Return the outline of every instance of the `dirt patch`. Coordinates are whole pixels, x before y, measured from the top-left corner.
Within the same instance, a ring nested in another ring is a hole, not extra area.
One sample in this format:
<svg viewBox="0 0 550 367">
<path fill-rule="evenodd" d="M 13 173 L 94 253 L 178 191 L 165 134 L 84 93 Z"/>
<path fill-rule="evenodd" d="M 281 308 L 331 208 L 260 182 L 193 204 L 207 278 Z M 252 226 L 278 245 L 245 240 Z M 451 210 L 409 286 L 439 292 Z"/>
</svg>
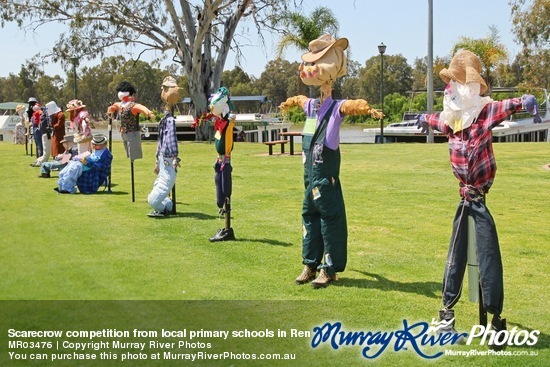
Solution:
<svg viewBox="0 0 550 367">
<path fill-rule="evenodd" d="M 547 164 L 543 166 L 544 169 L 549 170 L 550 170 L 550 164 Z"/>
</svg>

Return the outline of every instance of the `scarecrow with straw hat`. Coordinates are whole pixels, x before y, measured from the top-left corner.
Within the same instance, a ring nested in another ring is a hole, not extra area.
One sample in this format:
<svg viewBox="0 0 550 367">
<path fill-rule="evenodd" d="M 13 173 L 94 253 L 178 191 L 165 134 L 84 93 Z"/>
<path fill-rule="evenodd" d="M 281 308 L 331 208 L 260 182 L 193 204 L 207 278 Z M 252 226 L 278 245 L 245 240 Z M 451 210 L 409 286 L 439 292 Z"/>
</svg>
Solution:
<svg viewBox="0 0 550 367">
<path fill-rule="evenodd" d="M 158 140 L 156 152 L 156 164 L 153 172 L 158 175 L 154 182 L 152 191 L 148 196 L 148 203 L 154 210 L 147 215 L 150 217 L 165 217 L 170 215 L 174 207 L 174 203 L 169 197 L 170 192 L 174 187 L 177 175 L 177 169 L 180 165 L 177 136 L 176 132 L 175 119 L 172 112 L 172 108 L 179 100 L 179 96 L 181 88 L 177 86 L 176 80 L 173 77 L 169 76 L 163 80 L 161 91 L 161 99 L 166 102 L 165 109 L 165 116 L 161 119 L 158 129 Z"/>
<path fill-rule="evenodd" d="M 26 143 L 26 139 L 25 114 L 24 116 L 25 110 L 25 106 L 20 104 L 21 105 L 17 105 L 15 110 L 18 115 L 19 115 L 20 119 L 18 123 L 16 124 L 14 129 L 13 144 L 24 144 Z"/>
<path fill-rule="evenodd" d="M 443 330 L 456 333 L 453 308 L 460 298 L 467 259 L 468 235 L 468 215 L 473 219 L 475 231 L 475 246 L 479 267 L 479 278 L 483 309 L 493 315 L 491 325 L 495 331 L 506 330 L 506 321 L 501 318 L 504 297 L 503 282 L 503 272 L 500 249 L 494 220 L 485 204 L 485 197 L 492 185 L 496 171 L 496 164 L 492 146 L 491 130 L 514 113 L 524 109 L 535 116 L 535 122 L 540 122 L 535 96 L 529 95 L 495 102 L 489 97 L 481 97 L 487 89 L 487 85 L 481 76 L 482 64 L 475 54 L 467 50 L 460 50 L 453 57 L 448 68 L 441 70 L 440 76 L 447 84 L 444 94 L 444 108 L 442 112 L 428 115 L 419 115 L 418 127 L 426 131 L 430 127 L 447 135 L 449 140 L 450 159 L 453 172 L 459 183 L 459 193 L 461 200 L 455 215 L 442 288 L 443 307 L 439 312 L 439 318 L 448 326 Z"/>
<path fill-rule="evenodd" d="M 92 152 L 91 139 L 92 141 L 91 120 L 86 107 L 81 100 L 74 99 L 68 102 L 66 106 L 69 113 L 70 126 L 74 133 L 74 142 L 77 144 L 79 155 L 87 151 Z"/>
<path fill-rule="evenodd" d="M 310 283 L 315 288 L 325 287 L 337 279 L 336 273 L 344 271 L 347 263 L 347 226 L 344 202 L 339 175 L 340 168 L 339 131 L 345 115 L 370 115 L 375 118 L 383 118 L 382 112 L 372 109 L 364 99 L 350 100 L 338 100 L 332 98 L 332 86 L 336 79 L 346 74 L 346 57 L 345 52 L 349 41 L 345 38 L 336 39 L 328 33 L 309 43 L 310 51 L 302 55 L 302 63 L 299 68 L 301 80 L 308 86 L 320 86 L 321 98 L 311 98 L 301 95 L 288 98 L 280 107 L 283 112 L 296 105 L 303 109 L 307 117 L 303 133 L 303 153 L 305 194 L 302 212 L 303 235 L 302 254 L 304 269 L 294 282 L 298 284 Z"/>
</svg>

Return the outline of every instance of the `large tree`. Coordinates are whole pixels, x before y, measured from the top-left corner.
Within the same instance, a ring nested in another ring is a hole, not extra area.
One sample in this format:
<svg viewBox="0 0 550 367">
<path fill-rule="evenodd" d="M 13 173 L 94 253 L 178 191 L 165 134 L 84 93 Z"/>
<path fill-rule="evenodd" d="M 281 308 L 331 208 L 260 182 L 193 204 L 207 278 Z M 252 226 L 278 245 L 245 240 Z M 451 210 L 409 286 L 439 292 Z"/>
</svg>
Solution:
<svg viewBox="0 0 550 367">
<path fill-rule="evenodd" d="M 522 55 L 518 58 L 522 68 L 524 81 L 527 86 L 534 87 L 550 88 L 550 74 L 548 70 L 550 63 L 550 1 L 546 0 L 509 0 L 512 11 L 512 18 L 514 26 L 513 31 L 519 42 L 523 45 Z"/>
<path fill-rule="evenodd" d="M 141 52 L 156 50 L 166 55 L 170 53 L 172 60 L 182 66 L 188 78 L 189 89 L 197 114 L 206 110 L 209 95 L 219 86 L 221 76 L 230 48 L 240 55 L 240 44 L 235 36 L 240 20 L 248 18 L 258 32 L 259 39 L 263 40 L 260 30 L 265 26 L 270 27 L 272 14 L 287 10 L 289 0 L 216 0 L 192 1 L 178 0 L 126 0 L 122 1 L 70 0 L 43 1 L 29 0 L 0 0 L 2 25 L 9 21 L 14 21 L 32 31 L 47 23 L 64 23 L 70 27 L 66 34 L 61 34 L 52 51 L 48 56 L 55 62 L 61 62 L 68 65 L 72 56 L 91 59 L 104 54 L 107 49 L 118 46 L 140 47 Z"/>
</svg>

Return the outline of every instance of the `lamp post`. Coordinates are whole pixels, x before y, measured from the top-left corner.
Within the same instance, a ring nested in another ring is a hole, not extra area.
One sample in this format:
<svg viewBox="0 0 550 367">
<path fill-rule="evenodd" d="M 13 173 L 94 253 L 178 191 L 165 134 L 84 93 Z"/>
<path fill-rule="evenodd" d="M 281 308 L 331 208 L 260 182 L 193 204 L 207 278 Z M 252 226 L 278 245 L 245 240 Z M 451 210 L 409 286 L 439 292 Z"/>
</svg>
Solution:
<svg viewBox="0 0 550 367">
<path fill-rule="evenodd" d="M 78 99 L 77 94 L 77 74 L 76 69 L 78 65 L 78 57 L 76 56 L 72 56 L 71 59 L 71 61 L 73 65 L 74 86 L 74 99 Z"/>
<path fill-rule="evenodd" d="M 381 56 L 381 67 L 380 72 L 381 76 L 380 89 L 380 94 L 381 108 L 382 114 L 384 111 L 384 100 L 383 89 L 384 77 L 383 73 L 384 69 L 384 54 L 386 50 L 386 45 L 383 44 L 385 43 L 380 43 L 382 44 L 378 45 L 378 50 Z M 382 117 L 380 124 L 380 143 L 383 144 L 384 142 L 384 135 L 383 130 L 384 120 Z"/>
</svg>

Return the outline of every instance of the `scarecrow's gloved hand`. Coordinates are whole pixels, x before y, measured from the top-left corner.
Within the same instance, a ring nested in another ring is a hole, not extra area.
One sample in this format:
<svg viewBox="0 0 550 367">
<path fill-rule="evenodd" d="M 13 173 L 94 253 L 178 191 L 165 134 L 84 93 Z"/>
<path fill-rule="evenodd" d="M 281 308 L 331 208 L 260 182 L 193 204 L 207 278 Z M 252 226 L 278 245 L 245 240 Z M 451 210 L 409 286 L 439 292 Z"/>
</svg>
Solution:
<svg viewBox="0 0 550 367">
<path fill-rule="evenodd" d="M 174 168 L 175 171 L 177 172 L 178 167 L 181 167 L 181 163 L 180 165 L 181 159 L 177 158 L 174 158 L 172 164 Z"/>
<path fill-rule="evenodd" d="M 427 134 L 429 130 L 429 126 L 426 119 L 427 114 L 419 114 L 415 116 L 416 120 L 416 125 L 418 129 L 421 129 L 421 133 Z"/>
<path fill-rule="evenodd" d="M 534 116 L 534 123 L 541 123 L 542 121 L 538 113 L 538 104 L 535 97 L 532 95 L 528 95 L 526 94 L 521 97 L 523 108 L 529 113 Z"/>
</svg>

